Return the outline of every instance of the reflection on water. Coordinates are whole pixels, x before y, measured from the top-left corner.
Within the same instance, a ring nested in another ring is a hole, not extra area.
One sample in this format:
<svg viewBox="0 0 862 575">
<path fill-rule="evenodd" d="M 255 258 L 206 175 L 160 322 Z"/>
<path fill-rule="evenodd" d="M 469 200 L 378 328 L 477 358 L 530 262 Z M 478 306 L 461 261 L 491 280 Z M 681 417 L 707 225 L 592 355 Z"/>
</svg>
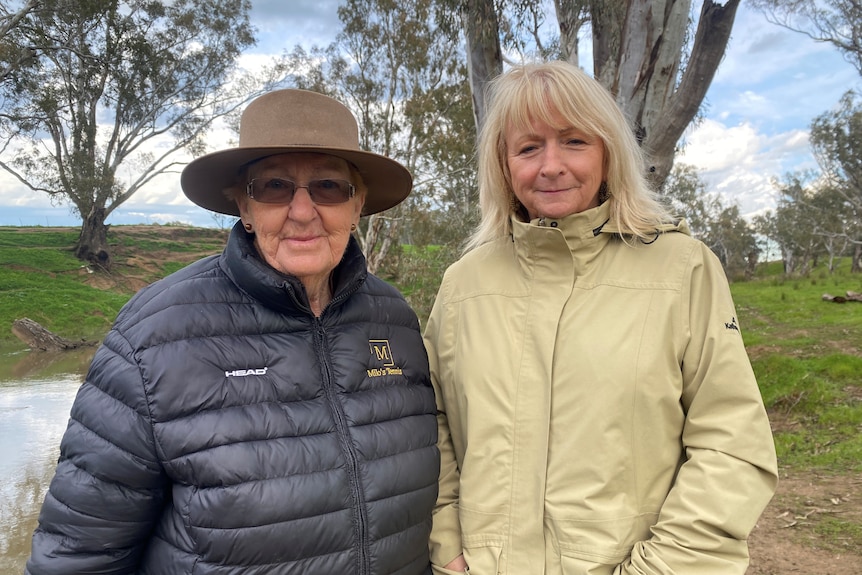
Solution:
<svg viewBox="0 0 862 575">
<path fill-rule="evenodd" d="M 35 527 L 39 509 L 53 475 L 59 451 L 59 443 L 67 424 L 71 405 L 95 349 L 55 353 L 26 352 L 0 354 L 0 573 L 22 573 L 25 561 L 29 554 L 32 532 Z"/>
</svg>

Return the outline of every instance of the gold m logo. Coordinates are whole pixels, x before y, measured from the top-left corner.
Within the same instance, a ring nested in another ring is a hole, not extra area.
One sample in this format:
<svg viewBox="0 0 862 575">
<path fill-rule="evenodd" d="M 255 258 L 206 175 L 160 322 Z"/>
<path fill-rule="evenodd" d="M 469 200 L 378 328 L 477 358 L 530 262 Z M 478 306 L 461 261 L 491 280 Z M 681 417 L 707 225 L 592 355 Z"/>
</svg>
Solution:
<svg viewBox="0 0 862 575">
<path fill-rule="evenodd" d="M 369 344 L 371 353 L 376 359 L 378 361 L 383 362 L 383 365 L 389 367 L 394 366 L 394 360 L 392 356 L 388 340 L 369 340 Z"/>
</svg>

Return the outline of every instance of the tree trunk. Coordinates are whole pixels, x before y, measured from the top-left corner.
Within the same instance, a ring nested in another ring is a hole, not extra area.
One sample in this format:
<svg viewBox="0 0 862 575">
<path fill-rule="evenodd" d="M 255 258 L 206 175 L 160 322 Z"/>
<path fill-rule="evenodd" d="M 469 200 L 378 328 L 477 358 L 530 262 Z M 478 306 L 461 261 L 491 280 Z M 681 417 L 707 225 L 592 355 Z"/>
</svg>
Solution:
<svg viewBox="0 0 862 575">
<path fill-rule="evenodd" d="M 361 247 L 366 258 L 366 265 L 369 273 L 376 274 L 384 261 L 393 242 L 397 237 L 400 231 L 399 219 L 378 214 L 374 214 L 368 217 L 368 223 L 365 233 L 359 237 Z M 385 225 L 389 219 L 389 226 Z"/>
<path fill-rule="evenodd" d="M 461 15 L 466 41 L 468 72 L 473 102 L 474 117 L 478 134 L 481 130 L 486 115 L 484 94 L 485 86 L 492 78 L 502 73 L 502 56 L 499 39 L 499 23 L 493 0 L 467 0 L 463 3 Z"/>
<path fill-rule="evenodd" d="M 643 143 L 644 148 L 651 159 L 651 178 L 655 186 L 661 186 L 672 168 L 676 147 L 684 132 L 695 117 L 702 103 L 725 53 L 740 0 L 728 0 L 724 5 L 710 0 L 704 0 L 692 50 L 681 79 L 668 103 L 645 126 L 647 133 Z"/>
<path fill-rule="evenodd" d="M 73 342 L 56 335 L 51 332 L 36 322 L 28 318 L 22 318 L 14 321 L 12 328 L 12 333 L 23 342 L 28 345 L 31 350 L 44 351 L 60 351 L 73 349 L 87 345 L 93 345 L 86 342 Z"/>
<path fill-rule="evenodd" d="M 782 254 L 783 270 L 785 275 L 789 275 L 795 272 L 795 260 L 794 253 L 790 250 L 782 248 Z"/>
<path fill-rule="evenodd" d="M 580 66 L 579 55 L 578 34 L 584 23 L 589 20 L 588 0 L 554 0 L 555 10 L 560 31 L 560 47 L 562 59 L 576 66 Z"/>
<path fill-rule="evenodd" d="M 593 45 L 595 77 L 612 92 L 632 123 L 637 136 L 648 157 L 650 178 L 655 186 L 660 187 L 670 173 L 678 142 L 698 111 L 726 49 L 739 0 L 730 0 L 724 5 L 708 0 L 703 5 L 693 46 L 681 78 L 679 72 L 682 64 L 691 0 L 629 0 L 626 4 L 594 2 L 592 7 Z"/>
<path fill-rule="evenodd" d="M 104 223 L 106 218 L 106 208 L 94 206 L 84 219 L 78 241 L 75 247 L 75 253 L 76 257 L 104 270 L 109 270 L 112 263 L 108 249 L 107 238 L 107 233 L 109 226 Z"/>
<path fill-rule="evenodd" d="M 858 243 L 854 246 L 854 251 L 851 264 L 851 273 L 857 273 L 862 272 L 862 244 Z"/>
<path fill-rule="evenodd" d="M 680 78 L 686 43 L 691 0 L 631 0 L 612 2 L 588 0 L 593 36 L 594 77 L 611 92 L 633 125 L 636 134 L 647 155 L 650 180 L 658 189 L 670 174 L 678 142 L 698 111 L 725 52 L 740 0 L 728 0 L 724 5 L 712 0 L 704 0 L 691 52 L 685 61 L 685 67 Z M 502 71 L 498 21 L 493 0 L 463 0 L 461 17 L 466 38 L 468 66 L 477 128 L 481 128 L 485 115 L 483 93 L 486 82 Z M 554 0 L 563 50 L 570 60 L 578 58 L 572 47 L 572 34 L 577 32 L 585 0 Z"/>
</svg>

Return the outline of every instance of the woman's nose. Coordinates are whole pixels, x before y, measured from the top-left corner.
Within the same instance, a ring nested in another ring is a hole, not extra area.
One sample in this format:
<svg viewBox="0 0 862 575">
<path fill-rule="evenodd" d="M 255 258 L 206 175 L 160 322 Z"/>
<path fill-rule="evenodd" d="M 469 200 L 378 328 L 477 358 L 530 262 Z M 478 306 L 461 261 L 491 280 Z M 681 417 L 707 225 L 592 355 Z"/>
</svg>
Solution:
<svg viewBox="0 0 862 575">
<path fill-rule="evenodd" d="M 560 174 L 566 169 L 563 160 L 562 151 L 557 143 L 550 143 L 545 146 L 542 161 L 543 159 L 541 170 L 543 176 L 550 177 L 556 176 Z"/>
<path fill-rule="evenodd" d="M 315 207 L 307 188 L 308 187 L 302 186 L 296 188 L 292 199 L 289 206 L 289 218 L 296 220 L 305 220 L 313 218 Z"/>
</svg>

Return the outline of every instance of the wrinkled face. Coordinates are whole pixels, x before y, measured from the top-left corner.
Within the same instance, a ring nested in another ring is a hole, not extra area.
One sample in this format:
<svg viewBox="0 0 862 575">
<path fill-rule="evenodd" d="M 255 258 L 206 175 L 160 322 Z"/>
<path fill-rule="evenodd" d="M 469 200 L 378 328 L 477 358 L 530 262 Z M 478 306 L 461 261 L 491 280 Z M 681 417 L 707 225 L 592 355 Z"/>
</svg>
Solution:
<svg viewBox="0 0 862 575">
<path fill-rule="evenodd" d="M 250 224 L 255 235 L 254 242 L 259 253 L 268 264 L 280 272 L 297 276 L 306 286 L 325 281 L 341 259 L 349 240 L 352 224 L 358 224 L 365 198 L 359 193 L 342 203 L 323 205 L 314 202 L 306 186 L 312 181 L 352 180 L 348 162 L 340 158 L 323 153 L 286 153 L 264 158 L 248 167 L 248 181 L 259 179 L 274 187 L 280 179 L 293 181 L 297 187 L 290 203 L 265 203 L 242 195 L 238 201 L 241 217 L 244 224 Z"/>
<path fill-rule="evenodd" d="M 533 121 L 527 129 L 521 129 L 511 126 L 505 131 L 506 158 L 514 194 L 526 208 L 531 219 L 539 217 L 560 218 L 597 206 L 599 187 L 605 178 L 604 161 L 604 146 L 601 140 L 587 135 L 572 127 L 557 128 L 540 121 Z M 564 120 L 560 119 L 554 122 L 556 126 L 565 126 Z"/>
</svg>

